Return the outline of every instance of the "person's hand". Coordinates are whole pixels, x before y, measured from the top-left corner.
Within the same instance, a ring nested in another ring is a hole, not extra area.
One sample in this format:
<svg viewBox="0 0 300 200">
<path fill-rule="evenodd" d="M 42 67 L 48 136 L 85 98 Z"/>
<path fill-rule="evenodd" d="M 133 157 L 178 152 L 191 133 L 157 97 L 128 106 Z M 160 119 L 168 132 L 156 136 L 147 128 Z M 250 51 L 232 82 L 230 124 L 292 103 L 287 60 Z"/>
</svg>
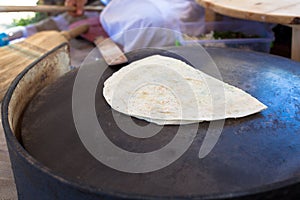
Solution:
<svg viewBox="0 0 300 200">
<path fill-rule="evenodd" d="M 84 9 L 83 11 L 84 6 L 87 2 L 87 0 L 65 0 L 65 5 L 68 6 L 72 6 L 76 7 L 76 11 L 72 12 L 69 12 L 70 15 L 75 16 L 79 16 L 83 15 Z"/>
</svg>

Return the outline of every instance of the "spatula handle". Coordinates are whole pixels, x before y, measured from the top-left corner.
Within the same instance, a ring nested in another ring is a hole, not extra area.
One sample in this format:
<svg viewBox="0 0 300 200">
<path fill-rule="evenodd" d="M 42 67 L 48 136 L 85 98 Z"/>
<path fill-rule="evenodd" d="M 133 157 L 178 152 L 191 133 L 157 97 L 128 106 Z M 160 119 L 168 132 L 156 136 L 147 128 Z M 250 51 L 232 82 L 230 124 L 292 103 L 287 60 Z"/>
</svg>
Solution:
<svg viewBox="0 0 300 200">
<path fill-rule="evenodd" d="M 76 9 L 77 8 L 70 6 L 65 6 L 47 5 L 40 5 L 36 6 L 0 6 L 0 12 L 58 12 L 75 11 Z M 104 7 L 105 6 L 86 6 L 85 5 L 84 10 L 89 11 L 102 11 Z"/>
<path fill-rule="evenodd" d="M 87 32 L 89 28 L 89 25 L 83 25 L 76 27 L 68 31 L 62 31 L 61 34 L 68 40 L 69 40 L 78 36 L 82 34 Z"/>
<path fill-rule="evenodd" d="M 118 65 L 123 64 L 128 62 L 128 59 L 118 45 L 110 38 L 105 38 L 101 36 L 100 36 L 95 39 L 94 43 L 99 50 L 107 64 L 110 66 Z"/>
</svg>

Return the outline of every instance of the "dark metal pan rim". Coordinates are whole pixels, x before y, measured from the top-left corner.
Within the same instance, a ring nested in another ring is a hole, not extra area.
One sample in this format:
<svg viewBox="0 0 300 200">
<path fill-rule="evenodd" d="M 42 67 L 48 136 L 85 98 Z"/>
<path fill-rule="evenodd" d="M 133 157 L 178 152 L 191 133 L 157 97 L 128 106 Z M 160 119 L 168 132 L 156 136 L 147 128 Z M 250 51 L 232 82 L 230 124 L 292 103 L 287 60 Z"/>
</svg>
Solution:
<svg viewBox="0 0 300 200">
<path fill-rule="evenodd" d="M 42 60 L 48 55 L 68 44 L 63 43 L 38 59 L 23 70 L 13 81 L 7 91 L 2 102 L 1 112 L 2 116 L 2 123 L 6 138 L 8 146 L 24 160 L 37 170 L 41 172 L 46 176 L 52 177 L 54 179 L 64 184 L 69 187 L 79 190 L 83 192 L 92 193 L 101 196 L 108 196 L 116 198 L 127 199 L 150 199 L 148 200 L 157 199 L 202 199 L 204 200 L 213 199 L 242 198 L 248 196 L 262 195 L 269 192 L 277 190 L 283 190 L 288 187 L 296 185 L 300 183 L 300 176 L 295 177 L 279 182 L 273 183 L 263 186 L 251 189 L 245 192 L 236 191 L 229 194 L 222 194 L 218 193 L 209 195 L 205 195 L 199 196 L 200 195 L 178 196 L 167 196 L 163 197 L 153 196 L 143 196 L 118 192 L 114 191 L 105 191 L 105 192 L 98 188 L 93 187 L 86 184 L 82 184 L 78 182 L 68 180 L 58 175 L 52 170 L 38 161 L 29 154 L 20 143 L 16 137 L 13 133 L 8 120 L 8 110 L 9 104 L 15 89 L 20 81 L 26 74 L 29 70 L 33 68 L 36 64 Z"/>
</svg>

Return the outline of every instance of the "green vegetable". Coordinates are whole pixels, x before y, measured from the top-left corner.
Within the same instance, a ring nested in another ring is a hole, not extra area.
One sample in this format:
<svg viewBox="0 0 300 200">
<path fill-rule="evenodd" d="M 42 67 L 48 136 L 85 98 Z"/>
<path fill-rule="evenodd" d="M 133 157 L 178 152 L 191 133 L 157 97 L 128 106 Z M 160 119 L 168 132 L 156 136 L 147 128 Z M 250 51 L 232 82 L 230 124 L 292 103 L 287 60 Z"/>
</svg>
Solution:
<svg viewBox="0 0 300 200">
<path fill-rule="evenodd" d="M 46 18 L 47 17 L 48 17 L 46 13 L 43 13 L 37 12 L 34 17 L 23 18 L 19 19 L 13 19 L 13 21 L 12 25 L 15 26 L 24 26 L 38 22 Z"/>
<path fill-rule="evenodd" d="M 213 37 L 217 39 L 228 39 L 245 38 L 259 38 L 259 36 L 257 35 L 253 35 L 245 34 L 241 32 L 225 31 L 220 32 L 216 31 L 214 31 Z"/>
</svg>

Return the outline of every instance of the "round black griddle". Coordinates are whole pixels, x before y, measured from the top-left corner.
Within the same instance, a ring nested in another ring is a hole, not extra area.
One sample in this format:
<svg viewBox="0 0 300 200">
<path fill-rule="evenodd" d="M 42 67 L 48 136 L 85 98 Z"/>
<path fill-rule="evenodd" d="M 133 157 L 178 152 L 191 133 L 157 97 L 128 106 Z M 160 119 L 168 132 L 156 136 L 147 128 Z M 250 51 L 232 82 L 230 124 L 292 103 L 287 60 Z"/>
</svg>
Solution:
<svg viewBox="0 0 300 200">
<path fill-rule="evenodd" d="M 238 119 L 227 119 L 218 142 L 206 157 L 199 159 L 198 154 L 210 122 L 199 123 L 197 135 L 192 144 L 185 154 L 172 164 L 160 170 L 148 173 L 134 174 L 117 171 L 104 165 L 93 157 L 86 149 L 81 142 L 75 127 L 72 114 L 72 90 L 77 71 L 72 71 L 45 89 L 33 99 L 24 114 L 22 126 L 22 143 L 26 150 L 35 158 L 56 174 L 64 178 L 96 189 L 100 191 L 132 198 L 162 198 L 167 197 L 198 198 L 214 199 L 231 197 L 255 199 L 273 199 L 283 198 L 291 199 L 299 195 L 300 167 L 300 64 L 291 60 L 265 54 L 230 49 L 216 48 L 208 48 L 208 52 L 216 63 L 224 81 L 240 88 L 249 93 L 268 106 L 268 109 L 256 114 Z M 153 151 L 161 148 L 170 142 L 178 130 L 178 126 L 166 126 L 156 135 L 150 138 L 142 139 L 135 138 L 123 133 L 114 121 L 111 109 L 102 96 L 103 83 L 118 68 L 107 68 L 100 79 L 95 98 L 95 107 L 99 123 L 107 136 L 114 144 L 126 150 L 139 153 Z M 185 58 L 187 62 L 197 63 L 195 67 L 209 73 L 209 68 L 201 62 L 200 47 L 182 47 L 180 48 L 171 48 L 167 51 L 146 49 L 127 54 L 130 62 L 152 54 L 179 55 L 178 59 Z M 103 60 L 86 63 L 92 69 L 98 67 L 107 67 Z M 137 119 L 133 119 L 139 126 L 144 126 L 149 123 Z M 286 189 L 290 196 L 282 197 Z M 119 114 L 121 119 L 129 116 Z"/>
</svg>

